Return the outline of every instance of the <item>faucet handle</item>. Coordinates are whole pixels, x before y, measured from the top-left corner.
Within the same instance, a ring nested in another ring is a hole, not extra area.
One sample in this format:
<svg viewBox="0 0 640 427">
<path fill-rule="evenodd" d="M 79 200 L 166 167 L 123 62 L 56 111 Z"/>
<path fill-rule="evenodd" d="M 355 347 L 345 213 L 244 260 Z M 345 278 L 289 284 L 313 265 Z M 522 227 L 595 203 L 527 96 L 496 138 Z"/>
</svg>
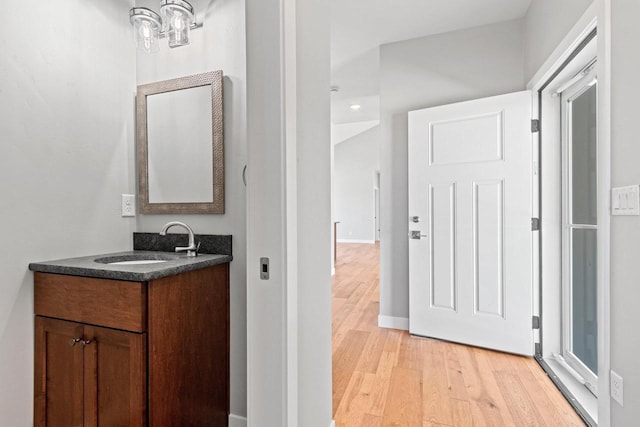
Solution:
<svg viewBox="0 0 640 427">
<path fill-rule="evenodd" d="M 197 256 L 199 248 L 200 248 L 200 242 L 198 242 L 197 245 L 195 243 L 185 247 L 177 247 L 175 248 L 175 252 L 186 252 L 188 257 L 192 257 Z"/>
<path fill-rule="evenodd" d="M 198 255 L 198 253 L 200 246 L 201 242 L 197 242 L 197 244 L 191 245 L 189 250 L 187 250 L 187 256 L 190 257 L 194 257 Z"/>
</svg>

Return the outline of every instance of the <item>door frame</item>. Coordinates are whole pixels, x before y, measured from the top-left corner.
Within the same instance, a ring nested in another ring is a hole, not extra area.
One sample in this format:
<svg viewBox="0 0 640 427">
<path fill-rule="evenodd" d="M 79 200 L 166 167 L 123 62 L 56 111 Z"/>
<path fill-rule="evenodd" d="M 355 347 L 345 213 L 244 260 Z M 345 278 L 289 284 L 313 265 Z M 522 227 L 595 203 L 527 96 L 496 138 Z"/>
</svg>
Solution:
<svg viewBox="0 0 640 427">
<path fill-rule="evenodd" d="M 598 218 L 600 222 L 598 232 L 598 386 L 599 395 L 603 397 L 598 400 L 598 426 L 609 427 L 611 423 L 611 403 L 609 387 L 610 357 L 610 231 L 611 216 L 609 206 L 610 202 L 611 172 L 611 0 L 595 0 L 543 64 L 527 85 L 527 88 L 539 93 L 544 86 L 565 63 L 588 35 L 597 28 L 597 53 L 598 63 L 596 67 L 598 78 L 598 138 L 599 142 L 598 151 L 599 170 L 598 175 Z M 543 307 L 544 296 L 542 279 L 545 272 L 545 251 L 550 245 L 544 238 L 545 223 L 543 217 L 539 243 L 541 255 L 538 276 L 539 285 L 536 298 L 541 303 L 537 308 L 541 321 L 540 340 L 541 344 L 540 353 L 544 353 L 545 331 L 551 319 L 545 319 Z M 534 119 L 541 120 L 541 110 L 543 98 L 534 96 L 533 107 Z M 541 125 L 542 132 L 533 138 L 539 142 L 540 151 L 544 149 L 548 134 L 544 134 L 544 124 Z M 541 193 L 537 209 L 541 209 L 546 196 Z M 541 185 L 544 178 L 539 173 Z M 542 164 L 538 163 L 537 167 L 541 168 Z"/>
<path fill-rule="evenodd" d="M 379 185 L 380 181 L 380 172 L 376 171 L 374 174 L 373 196 L 374 210 L 374 219 L 373 242 L 376 243 L 380 241 L 380 189 Z"/>
</svg>

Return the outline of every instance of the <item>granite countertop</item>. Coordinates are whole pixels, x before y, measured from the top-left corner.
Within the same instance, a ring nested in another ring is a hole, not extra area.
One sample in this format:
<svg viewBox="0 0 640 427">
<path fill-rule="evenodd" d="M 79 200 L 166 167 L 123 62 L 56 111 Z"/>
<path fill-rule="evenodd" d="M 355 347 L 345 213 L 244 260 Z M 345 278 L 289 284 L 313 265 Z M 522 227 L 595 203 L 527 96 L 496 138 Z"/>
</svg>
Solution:
<svg viewBox="0 0 640 427">
<path fill-rule="evenodd" d="M 49 273 L 130 281 L 147 281 L 174 275 L 232 261 L 233 257 L 229 255 L 219 254 L 199 254 L 195 257 L 188 257 L 183 253 L 176 253 L 152 251 L 131 251 L 72 258 L 42 262 L 29 263 L 29 269 L 33 271 Z M 117 265 L 98 262 L 97 259 L 108 258 L 110 262 L 127 259 L 132 256 L 142 256 L 147 259 L 165 260 L 165 262 L 150 264 L 124 265 Z"/>
</svg>

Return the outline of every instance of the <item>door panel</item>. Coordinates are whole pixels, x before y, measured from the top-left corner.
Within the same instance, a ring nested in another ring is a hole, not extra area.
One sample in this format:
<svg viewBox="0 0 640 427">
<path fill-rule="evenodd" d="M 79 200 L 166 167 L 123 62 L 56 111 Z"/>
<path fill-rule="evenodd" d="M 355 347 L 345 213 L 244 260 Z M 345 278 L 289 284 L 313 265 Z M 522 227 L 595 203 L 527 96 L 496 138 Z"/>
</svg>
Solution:
<svg viewBox="0 0 640 427">
<path fill-rule="evenodd" d="M 431 157 L 430 165 L 458 164 L 501 160 L 503 151 L 502 118 L 502 112 L 497 112 L 484 115 L 464 117 L 452 120 L 444 120 L 431 123 L 430 147 Z M 473 144 L 468 143 L 473 140 Z"/>
<path fill-rule="evenodd" d="M 91 326 L 85 326 L 85 336 L 92 342 L 85 346 L 85 426 L 92 426 L 103 425 L 113 427 L 138 427 L 146 425 L 146 391 L 145 334 L 135 333 Z"/>
<path fill-rule="evenodd" d="M 430 223 L 431 245 L 440 248 L 437 252 L 432 249 L 430 252 L 432 257 L 431 262 L 432 266 L 430 282 L 431 288 L 431 303 L 433 307 L 456 310 L 455 246 L 455 183 L 450 184 L 438 185 L 430 185 L 430 204 L 432 208 L 429 218 L 431 219 Z"/>
<path fill-rule="evenodd" d="M 419 223 L 410 222 L 410 229 L 417 236 L 409 240 L 410 292 L 410 333 L 427 336 L 510 352 L 529 355 L 533 354 L 533 333 L 531 328 L 532 300 L 531 171 L 531 95 L 529 91 L 409 112 L 409 214 L 421 218 Z"/>
<path fill-rule="evenodd" d="M 504 287 L 503 272 L 504 268 L 503 239 L 503 233 L 504 227 L 502 215 L 504 209 L 503 180 L 486 182 L 474 183 L 473 208 L 474 213 L 473 230 L 474 252 L 473 260 L 474 264 L 475 302 L 475 310 L 477 314 L 496 315 L 503 318 L 504 310 Z"/>
<path fill-rule="evenodd" d="M 83 325 L 75 323 L 36 316 L 35 321 L 36 336 L 35 343 L 35 385 L 34 422 L 35 426 L 60 427 L 70 427 L 83 426 L 83 351 L 82 346 L 78 344 L 70 345 L 71 341 L 83 337 Z"/>
</svg>

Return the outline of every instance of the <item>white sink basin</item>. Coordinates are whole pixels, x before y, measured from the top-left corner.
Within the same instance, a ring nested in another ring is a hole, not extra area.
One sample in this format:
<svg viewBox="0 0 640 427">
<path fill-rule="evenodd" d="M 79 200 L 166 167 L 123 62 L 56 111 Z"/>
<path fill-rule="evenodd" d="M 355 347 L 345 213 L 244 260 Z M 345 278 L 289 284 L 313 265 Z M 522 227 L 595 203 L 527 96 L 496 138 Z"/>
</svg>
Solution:
<svg viewBox="0 0 640 427">
<path fill-rule="evenodd" d="M 164 263 L 168 261 L 166 260 L 131 260 L 127 261 L 118 261 L 106 263 L 106 264 L 113 265 L 138 265 L 153 264 Z"/>
<path fill-rule="evenodd" d="M 147 252 L 143 253 L 140 253 L 121 255 L 103 257 L 95 259 L 94 261 L 101 264 L 112 265 L 143 265 L 163 263 L 180 258 L 180 256 L 176 254 L 157 252 L 159 253 L 152 253 Z"/>
</svg>

